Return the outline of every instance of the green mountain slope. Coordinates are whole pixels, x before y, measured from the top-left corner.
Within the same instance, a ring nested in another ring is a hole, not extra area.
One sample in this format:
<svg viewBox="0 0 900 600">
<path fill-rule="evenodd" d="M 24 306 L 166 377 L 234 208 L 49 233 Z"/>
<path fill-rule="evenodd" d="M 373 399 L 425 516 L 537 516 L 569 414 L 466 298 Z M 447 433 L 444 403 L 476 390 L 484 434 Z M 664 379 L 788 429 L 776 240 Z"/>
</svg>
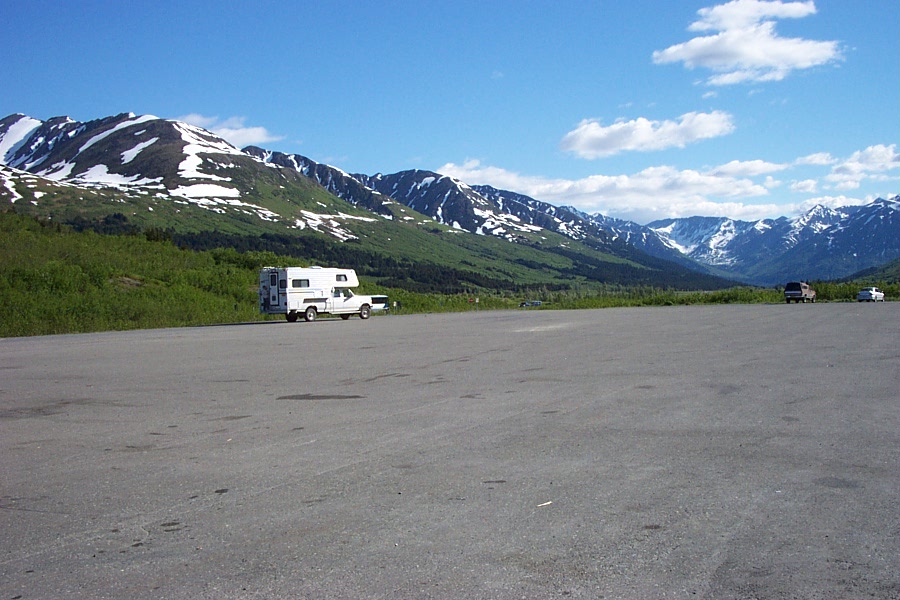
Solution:
<svg viewBox="0 0 900 600">
<path fill-rule="evenodd" d="M 682 289 L 716 289 L 733 285 L 727 280 L 699 273 L 598 236 L 578 240 L 538 227 L 526 228 L 511 241 L 461 230 L 443 224 L 353 180 L 358 193 L 348 201 L 329 192 L 328 185 L 343 174 L 329 167 L 312 178 L 295 163 L 273 164 L 239 150 L 209 132 L 180 122 L 127 114 L 82 124 L 61 117 L 39 125 L 29 138 L 35 143 L 14 146 L 0 165 L 0 202 L 19 214 L 106 233 L 151 232 L 192 248 L 231 247 L 245 249 L 276 249 L 283 254 L 318 263 L 339 264 L 410 289 L 516 289 L 542 286 L 560 289 L 577 285 L 645 285 Z M 0 135 L 5 131 L 22 115 L 13 115 L 0 122 Z"/>
<path fill-rule="evenodd" d="M 612 254 L 608 248 L 595 248 L 548 231 L 533 233 L 527 243 L 512 243 L 501 239 L 462 232 L 440 224 L 396 202 L 384 205 L 384 215 L 361 209 L 327 192 L 316 182 L 292 170 L 265 166 L 247 156 L 217 156 L 217 176 L 229 179 L 229 185 L 242 191 L 239 200 L 186 200 L 149 188 L 86 187 L 56 182 L 4 167 L 7 189 L 12 188 L 17 196 L 9 205 L 16 213 L 106 233 L 155 230 L 189 248 L 232 247 L 245 250 L 269 250 L 314 262 L 351 267 L 396 286 L 417 290 L 454 292 L 474 288 L 511 290 L 544 286 L 561 289 L 577 285 L 649 285 L 682 289 L 720 289 L 732 285 L 730 281 L 698 274 L 673 264 L 652 258 L 622 244 Z"/>
</svg>

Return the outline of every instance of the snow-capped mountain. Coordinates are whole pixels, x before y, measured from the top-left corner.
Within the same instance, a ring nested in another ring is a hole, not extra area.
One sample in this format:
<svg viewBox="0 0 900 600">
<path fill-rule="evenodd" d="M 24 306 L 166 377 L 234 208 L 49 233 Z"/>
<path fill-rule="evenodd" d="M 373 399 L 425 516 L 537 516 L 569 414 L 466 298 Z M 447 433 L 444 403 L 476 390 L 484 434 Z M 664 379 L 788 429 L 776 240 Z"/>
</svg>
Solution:
<svg viewBox="0 0 900 600">
<path fill-rule="evenodd" d="M 267 164 L 280 166 L 287 169 L 291 169 L 315 181 L 330 193 L 355 205 L 385 216 L 391 216 L 392 212 L 388 209 L 388 205 L 393 203 L 392 199 L 364 185 L 357 179 L 334 167 L 319 163 L 300 155 L 268 151 L 255 146 L 249 146 L 244 149 L 245 153 L 258 159 Z"/>
<path fill-rule="evenodd" d="M 167 223 L 201 221 L 204 227 L 215 227 L 214 221 L 204 218 L 204 212 L 282 224 L 283 228 L 320 231 L 342 241 L 357 237 L 347 226 L 348 221 L 366 218 L 343 213 L 326 202 L 295 194 L 294 206 L 285 214 L 276 207 L 263 206 L 259 192 L 259 183 L 282 188 L 308 180 L 295 169 L 278 169 L 206 130 L 178 121 L 127 113 L 83 123 L 62 116 L 43 122 L 21 114 L 12 115 L 0 120 L 0 199 L 6 198 L 13 203 L 22 199 L 51 211 L 52 199 L 68 187 L 95 192 L 93 206 L 83 208 L 87 214 L 103 212 L 98 203 L 111 203 L 106 212 L 124 212 L 123 201 L 146 205 L 146 210 L 169 214 Z M 30 177 L 21 185 L 15 185 L 27 173 Z M 78 212 L 70 203 L 66 215 Z M 119 194 L 114 201 L 109 192 Z"/>
<path fill-rule="evenodd" d="M 667 245 L 696 260 L 737 278 L 756 283 L 770 284 L 793 278 L 815 278 L 826 279 L 843 277 L 872 265 L 883 264 L 900 256 L 900 196 L 890 200 L 880 199 L 867 205 L 832 209 L 819 205 L 799 217 L 758 220 L 752 222 L 710 217 L 694 217 L 656 221 L 646 225 Z"/>
<path fill-rule="evenodd" d="M 225 141 L 199 128 L 176 121 L 163 120 L 151 115 L 120 114 L 116 116 L 81 124 L 66 117 L 58 117 L 44 122 L 22 115 L 13 115 L 0 121 L 0 163 L 52 180 L 88 186 L 97 185 L 163 190 L 187 198 L 219 196 L 234 197 L 234 188 L 227 184 L 227 179 L 200 169 L 204 161 L 199 154 L 213 154 L 225 156 L 243 156 L 242 152 Z M 179 156 L 171 153 L 172 143 L 177 141 L 183 149 Z M 141 154 L 142 161 L 134 161 Z"/>
<path fill-rule="evenodd" d="M 749 222 L 715 217 L 694 217 L 656 221 L 646 226 L 597 214 L 592 216 L 570 207 L 551 205 L 523 195 L 486 186 L 473 186 L 435 172 L 416 170 L 374 175 L 350 174 L 302 156 L 249 147 L 241 150 L 208 131 L 181 122 L 128 113 L 84 123 L 60 116 L 44 122 L 18 113 L 0 120 L 0 199 L 46 206 L 63 186 L 96 192 L 94 200 L 112 204 L 91 214 L 112 211 L 116 203 L 144 203 L 148 211 L 169 211 L 169 224 L 188 218 L 198 220 L 206 212 L 274 223 L 288 229 L 317 231 L 342 241 L 359 238 L 352 225 L 386 220 L 427 226 L 438 223 L 460 231 L 540 248 L 550 233 L 597 250 L 643 262 L 646 255 L 698 271 L 769 286 L 794 278 L 837 278 L 900 257 L 900 197 L 836 210 L 818 206 L 802 216 Z M 365 212 L 352 215 L 329 199 L 336 197 Z M 327 195 L 303 193 L 310 186 L 326 191 Z M 89 211 L 87 205 L 67 212 Z"/>
<path fill-rule="evenodd" d="M 751 222 L 714 217 L 693 217 L 653 221 L 648 225 L 666 244 L 706 264 L 728 267 L 739 264 L 755 257 L 760 258 L 785 251 L 810 238 L 821 233 L 847 216 L 846 212 L 837 211 L 821 206 L 816 206 L 807 213 L 794 219 L 780 218 L 775 220 L 769 219 Z"/>
<path fill-rule="evenodd" d="M 525 241 L 524 234 L 537 233 L 543 229 L 557 231 L 554 226 L 562 221 L 540 211 L 542 223 L 538 224 L 528 210 L 514 202 L 515 208 L 503 205 L 503 201 L 485 194 L 480 190 L 453 178 L 429 171 L 411 170 L 388 175 L 378 174 L 373 176 L 353 175 L 370 187 L 417 211 L 453 228 L 481 235 L 491 235 L 513 241 Z"/>
</svg>

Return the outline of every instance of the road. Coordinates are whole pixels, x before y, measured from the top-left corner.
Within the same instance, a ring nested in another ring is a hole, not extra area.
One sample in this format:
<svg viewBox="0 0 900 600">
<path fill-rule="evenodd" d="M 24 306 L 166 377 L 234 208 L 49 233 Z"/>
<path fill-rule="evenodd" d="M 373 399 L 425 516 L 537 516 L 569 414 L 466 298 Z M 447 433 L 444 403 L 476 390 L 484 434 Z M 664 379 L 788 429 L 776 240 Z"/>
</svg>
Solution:
<svg viewBox="0 0 900 600">
<path fill-rule="evenodd" d="M 812 599 L 855 598 L 896 599 L 900 593 L 900 349 L 897 342 L 900 304 L 819 303 L 807 305 L 734 305 L 561 311 L 529 310 L 269 323 L 0 340 L 0 600 L 64 598 L 118 599 L 371 598 L 497 599 L 596 598 Z"/>
</svg>

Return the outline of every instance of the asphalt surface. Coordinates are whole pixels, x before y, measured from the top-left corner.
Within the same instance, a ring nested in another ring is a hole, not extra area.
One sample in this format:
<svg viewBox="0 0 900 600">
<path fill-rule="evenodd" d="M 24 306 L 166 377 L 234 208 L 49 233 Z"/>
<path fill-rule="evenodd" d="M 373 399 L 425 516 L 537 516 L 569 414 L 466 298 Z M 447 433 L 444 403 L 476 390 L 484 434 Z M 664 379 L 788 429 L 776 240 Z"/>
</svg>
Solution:
<svg viewBox="0 0 900 600">
<path fill-rule="evenodd" d="M 586 311 L 529 310 L 227 326 L 0 340 L 0 600 L 64 598 L 386 598 L 489 599 L 598 598 L 897 599 L 900 594 L 900 304 L 818 304 L 607 309 Z"/>
</svg>

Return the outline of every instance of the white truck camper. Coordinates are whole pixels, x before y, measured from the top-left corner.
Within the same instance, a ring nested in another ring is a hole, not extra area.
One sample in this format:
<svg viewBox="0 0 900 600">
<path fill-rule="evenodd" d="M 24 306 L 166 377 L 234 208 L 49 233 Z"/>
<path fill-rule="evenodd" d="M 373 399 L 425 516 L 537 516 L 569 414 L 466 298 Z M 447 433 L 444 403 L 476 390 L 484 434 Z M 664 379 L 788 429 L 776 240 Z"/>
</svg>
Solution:
<svg viewBox="0 0 900 600">
<path fill-rule="evenodd" d="M 284 314 L 288 322 L 296 322 L 301 314 L 306 321 L 314 321 L 319 314 L 335 314 L 346 320 L 353 314 L 358 314 L 361 319 L 368 319 L 373 311 L 386 311 L 388 306 L 388 296 L 370 296 L 356 295 L 349 289 L 360 285 L 354 269 L 329 268 L 312 266 L 307 268 L 301 267 L 265 267 L 260 270 L 259 289 L 260 312 L 264 314 Z"/>
</svg>

